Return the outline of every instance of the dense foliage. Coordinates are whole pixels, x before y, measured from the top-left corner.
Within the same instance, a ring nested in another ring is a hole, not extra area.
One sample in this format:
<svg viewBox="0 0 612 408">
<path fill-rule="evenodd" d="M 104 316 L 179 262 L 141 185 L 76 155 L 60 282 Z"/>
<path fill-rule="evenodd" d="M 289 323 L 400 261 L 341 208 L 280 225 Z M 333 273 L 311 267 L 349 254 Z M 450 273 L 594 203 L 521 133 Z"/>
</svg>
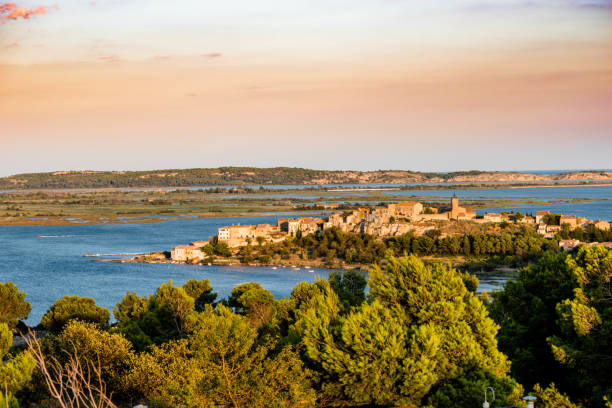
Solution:
<svg viewBox="0 0 612 408">
<path fill-rule="evenodd" d="M 20 407 L 14 395 L 30 381 L 36 365 L 31 355 L 27 352 L 21 352 L 15 355 L 8 354 L 9 349 L 11 348 L 13 340 L 13 335 L 6 323 L 0 323 L 0 406 L 5 406 L 15 408 Z"/>
<path fill-rule="evenodd" d="M 368 281 L 359 272 L 333 272 L 328 280 L 297 284 L 289 298 L 278 299 L 255 281 L 238 285 L 219 303 L 209 280 L 191 280 L 181 287 L 169 282 L 161 285 L 153 295 L 143 298 L 129 291 L 113 310 L 116 321 L 111 327 L 92 299 L 69 297 L 58 300 L 43 319 L 51 331 L 39 340 L 42 361 L 31 347 L 29 352 L 10 347 L 17 315 L 0 324 L 0 385 L 7 384 L 0 401 L 12 408 L 20 406 L 57 406 L 49 389 L 48 371 L 34 369 L 44 361 L 56 369 L 76 367 L 82 372 L 81 381 L 99 377 L 103 392 L 120 408 L 142 403 L 152 407 L 346 407 L 377 407 L 408 406 L 432 408 L 481 406 L 484 387 L 495 387 L 495 406 L 518 405 L 526 389 L 539 397 L 538 407 L 603 407 L 612 396 L 611 366 L 612 252 L 601 247 L 584 247 L 572 254 L 544 251 L 538 261 L 521 269 L 516 281 L 509 281 L 501 292 L 489 296 L 476 294 L 477 279 L 443 264 L 428 265 L 415 256 L 394 257 L 386 247 L 386 261 L 372 267 Z"/>
<path fill-rule="evenodd" d="M 522 269 L 516 282 L 508 282 L 502 292 L 493 294 L 491 313 L 501 326 L 499 337 L 501 350 L 507 353 L 513 362 L 513 375 L 523 384 L 530 386 L 538 382 L 546 383 L 553 382 L 565 393 L 589 406 L 604 407 L 604 396 L 609 399 L 612 394 L 612 319 L 612 252 L 602 247 L 581 247 L 575 255 L 545 254 L 538 263 Z"/>
<path fill-rule="evenodd" d="M 0 323 L 8 324 L 9 328 L 13 328 L 16 326 L 18 319 L 26 319 L 30 312 L 32 306 L 25 299 L 26 294 L 24 292 L 20 292 L 16 286 L 12 282 L 0 283 Z"/>
<path fill-rule="evenodd" d="M 96 305 L 94 300 L 88 297 L 70 296 L 66 296 L 61 299 L 57 300 L 43 316 L 41 320 L 42 326 L 51 331 L 56 332 L 60 332 L 70 320 L 78 320 L 97 324 L 101 328 L 108 328 L 110 314 L 108 310 L 102 307 Z"/>
<path fill-rule="evenodd" d="M 455 407 L 454 402 L 439 395 L 449 392 L 448 384 L 465 380 L 468 373 L 479 372 L 495 381 L 503 381 L 509 369 L 509 362 L 497 349 L 495 324 L 488 316 L 484 305 L 473 293 L 467 290 L 460 275 L 454 270 L 442 265 L 428 267 L 414 257 L 404 259 L 389 258 L 385 270 L 374 266 L 370 280 L 370 301 L 354 312 L 342 315 L 342 308 L 337 295 L 330 289 L 316 296 L 305 318 L 304 342 L 308 357 L 320 366 L 324 380 L 321 391 L 324 397 L 334 401 L 334 405 L 355 405 L 374 404 L 379 406 L 400 405 L 424 405 L 431 398 L 438 407 Z M 508 379 L 506 388 L 500 388 L 500 399 L 512 399 L 515 383 Z M 479 403 L 480 395 L 464 396 L 475 405 Z M 437 393 L 429 395 L 435 386 Z"/>
<path fill-rule="evenodd" d="M 474 233 L 462 235 L 454 235 L 441 238 L 435 234 L 418 236 L 411 233 L 382 240 L 372 235 L 344 232 L 337 228 L 330 229 L 305 236 L 298 235 L 279 243 L 243 247 L 239 254 L 244 262 L 258 261 L 264 263 L 270 263 L 277 259 L 290 259 L 294 257 L 311 260 L 321 259 L 328 266 L 336 266 L 342 264 L 370 264 L 380 262 L 389 252 L 396 256 L 411 254 L 426 256 L 462 256 L 466 257 L 507 256 L 520 263 L 536 259 L 546 250 L 558 250 L 558 241 L 546 239 L 529 228 L 522 228 L 515 232 L 504 232 L 497 234 Z"/>
</svg>

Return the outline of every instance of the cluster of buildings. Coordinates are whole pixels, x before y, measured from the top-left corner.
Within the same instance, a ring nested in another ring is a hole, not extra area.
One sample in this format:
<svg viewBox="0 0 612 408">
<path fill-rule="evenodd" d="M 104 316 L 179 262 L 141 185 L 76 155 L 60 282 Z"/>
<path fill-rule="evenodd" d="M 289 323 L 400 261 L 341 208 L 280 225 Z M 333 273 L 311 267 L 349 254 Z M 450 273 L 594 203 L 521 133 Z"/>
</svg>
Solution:
<svg viewBox="0 0 612 408">
<path fill-rule="evenodd" d="M 549 211 L 538 211 L 535 217 L 536 231 L 540 234 L 547 238 L 551 238 L 561 231 L 565 224 L 569 225 L 570 229 L 574 229 L 580 227 L 584 228 L 589 225 L 593 225 L 594 227 L 605 231 L 610 230 L 610 223 L 602 220 L 590 220 L 585 217 L 579 217 L 572 215 L 561 214 L 558 223 L 552 224 L 547 224 L 546 220 L 550 213 Z"/>
<path fill-rule="evenodd" d="M 308 217 L 279 219 L 276 224 L 238 225 L 225 226 L 218 229 L 217 241 L 225 243 L 231 248 L 244 246 L 250 243 L 266 242 L 271 243 L 284 241 L 288 236 L 307 235 L 335 227 L 346 232 L 362 232 L 382 236 L 389 236 L 400 235 L 419 228 L 413 223 L 420 221 L 447 220 L 474 220 L 477 214 L 470 208 L 460 207 L 458 198 L 453 197 L 451 201 L 451 210 L 440 213 L 434 208 L 426 208 L 419 202 L 403 202 L 390 204 L 372 209 L 360 208 L 347 213 L 333 213 L 327 219 Z M 172 260 L 181 262 L 190 261 L 200 261 L 206 257 L 201 248 L 207 245 L 210 241 L 198 241 L 187 245 L 178 246 L 171 251 Z"/>
<path fill-rule="evenodd" d="M 591 224 L 602 230 L 610 230 L 610 224 L 604 220 L 593 221 L 573 215 L 561 215 L 559 225 L 546 225 L 548 211 L 538 211 L 535 216 L 518 216 L 512 213 L 487 213 L 479 218 L 472 208 L 461 207 L 458 198 L 454 196 L 451 200 L 451 205 L 449 211 L 439 212 L 436 208 L 424 207 L 420 202 L 399 202 L 373 208 L 360 208 L 344 213 L 334 212 L 327 219 L 308 217 L 279 219 L 276 224 L 238 225 L 225 226 L 218 229 L 218 242 L 226 243 L 231 249 L 249 244 L 282 242 L 289 236 L 295 236 L 299 234 L 303 236 L 336 227 L 344 232 L 365 233 L 378 236 L 393 236 L 405 234 L 409 232 L 422 233 L 437 227 L 425 221 L 469 220 L 478 223 L 521 223 L 534 225 L 538 233 L 551 238 L 562 229 L 562 224 L 569 224 L 571 228 L 582 227 Z M 202 260 L 205 256 L 201 251 L 210 241 L 197 241 L 188 245 L 175 247 L 171 253 L 172 260 L 177 261 Z"/>
</svg>

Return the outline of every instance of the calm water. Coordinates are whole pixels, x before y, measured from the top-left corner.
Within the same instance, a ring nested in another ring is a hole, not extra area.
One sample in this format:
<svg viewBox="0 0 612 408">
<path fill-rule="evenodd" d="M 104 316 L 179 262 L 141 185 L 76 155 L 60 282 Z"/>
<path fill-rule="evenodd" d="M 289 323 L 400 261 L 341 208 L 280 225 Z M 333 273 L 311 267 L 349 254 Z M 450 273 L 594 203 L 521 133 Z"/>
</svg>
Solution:
<svg viewBox="0 0 612 408">
<path fill-rule="evenodd" d="M 96 262 L 81 255 L 88 253 L 104 254 L 113 253 L 136 253 L 170 249 L 174 246 L 209 237 L 215 234 L 220 226 L 231 224 L 275 223 L 278 216 L 263 217 L 202 219 L 184 219 L 151 224 L 90 225 L 56 226 L 0 227 L 0 282 L 12 281 L 27 294 L 27 299 L 32 305 L 32 312 L 27 320 L 28 324 L 36 324 L 54 301 L 66 295 L 91 296 L 100 305 L 111 309 L 122 298 L 127 290 L 134 290 L 140 295 L 152 294 L 160 284 L 172 279 L 175 284 L 181 285 L 190 279 L 209 278 L 220 298 L 228 296 L 233 287 L 243 282 L 256 281 L 278 298 L 289 296 L 295 285 L 303 281 L 313 282 L 316 276 L 327 278 L 330 270 L 314 268 L 314 274 L 305 269 L 258 267 L 236 267 Z M 481 281 L 480 290 L 496 290 L 506 281 L 506 277 L 488 276 Z"/>
<path fill-rule="evenodd" d="M 100 305 L 111 309 L 124 295 L 127 290 L 134 290 L 140 295 L 149 295 L 161 284 L 172 278 L 175 284 L 180 285 L 193 278 L 208 278 L 220 297 L 226 297 L 233 287 L 243 282 L 256 281 L 273 293 L 275 297 L 287 297 L 297 283 L 304 281 L 313 282 L 316 276 L 327 277 L 330 271 L 316 268 L 313 274 L 302 268 L 299 272 L 290 268 L 248 267 L 193 266 L 160 264 L 135 264 L 107 262 L 95 262 L 81 255 L 88 253 L 133 253 L 163 250 L 216 234 L 218 227 L 234 223 L 250 223 L 275 222 L 278 217 L 256 217 L 258 218 L 188 219 L 152 224 L 105 225 L 87 226 L 83 225 L 44 227 L 0 227 L 0 282 L 12 281 L 27 294 L 27 299 L 32 305 L 32 311 L 27 321 L 35 325 L 54 301 L 65 295 L 91 296 Z"/>
</svg>

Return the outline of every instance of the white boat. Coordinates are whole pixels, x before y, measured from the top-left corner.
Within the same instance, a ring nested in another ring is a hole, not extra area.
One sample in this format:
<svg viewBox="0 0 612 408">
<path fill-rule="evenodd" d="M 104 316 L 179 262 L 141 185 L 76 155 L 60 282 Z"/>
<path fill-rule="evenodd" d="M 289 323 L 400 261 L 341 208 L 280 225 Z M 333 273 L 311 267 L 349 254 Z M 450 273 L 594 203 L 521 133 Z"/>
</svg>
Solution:
<svg viewBox="0 0 612 408">
<path fill-rule="evenodd" d="M 276 270 L 278 268 L 276 267 L 272 267 L 273 270 Z"/>
</svg>

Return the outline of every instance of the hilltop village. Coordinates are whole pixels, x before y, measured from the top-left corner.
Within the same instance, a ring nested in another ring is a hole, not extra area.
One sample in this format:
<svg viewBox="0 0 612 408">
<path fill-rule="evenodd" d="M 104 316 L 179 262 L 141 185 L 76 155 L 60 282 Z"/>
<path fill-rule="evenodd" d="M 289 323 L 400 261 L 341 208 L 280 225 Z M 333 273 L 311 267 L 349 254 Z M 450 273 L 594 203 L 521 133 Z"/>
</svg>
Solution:
<svg viewBox="0 0 612 408">
<path fill-rule="evenodd" d="M 171 260 L 177 262 L 200 261 L 206 258 L 203 248 L 214 240 L 220 243 L 224 243 L 230 248 L 239 248 L 250 244 L 275 243 L 282 242 L 290 236 L 305 236 L 333 228 L 350 233 L 363 233 L 382 238 L 399 236 L 409 233 L 421 235 L 438 228 L 442 224 L 458 221 L 466 221 L 478 224 L 495 223 L 513 223 L 531 226 L 540 234 L 546 238 L 552 238 L 561 231 L 563 225 L 567 224 L 571 229 L 591 225 L 601 230 L 608 231 L 611 223 L 600 220 L 594 221 L 572 215 L 561 215 L 556 217 L 548 211 L 538 211 L 535 217 L 518 213 L 487 213 L 479 217 L 472 208 L 461 207 L 457 197 L 452 197 L 449 211 L 439 212 L 437 208 L 423 206 L 420 202 L 400 202 L 372 208 L 360 208 L 342 213 L 334 212 L 326 218 L 305 217 L 293 219 L 279 219 L 276 225 L 267 224 L 226 226 L 219 228 L 217 236 L 205 241 L 195 241 L 188 245 L 177 246 L 171 250 Z M 566 250 L 581 243 L 576 240 L 568 240 L 559 244 Z M 338 205 L 332 204 L 327 207 L 334 210 Z"/>
</svg>

